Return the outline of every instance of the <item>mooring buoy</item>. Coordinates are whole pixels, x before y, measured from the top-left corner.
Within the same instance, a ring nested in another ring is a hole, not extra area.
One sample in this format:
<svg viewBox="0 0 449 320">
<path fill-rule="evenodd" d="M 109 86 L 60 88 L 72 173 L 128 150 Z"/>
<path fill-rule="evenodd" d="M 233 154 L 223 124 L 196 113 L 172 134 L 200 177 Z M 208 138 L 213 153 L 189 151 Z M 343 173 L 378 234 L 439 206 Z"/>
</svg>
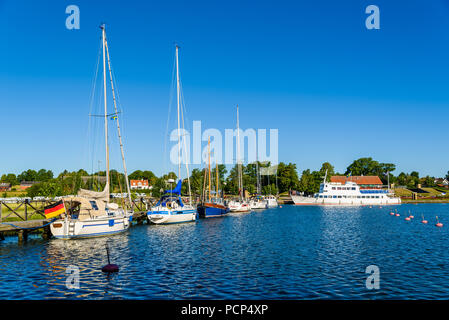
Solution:
<svg viewBox="0 0 449 320">
<path fill-rule="evenodd" d="M 106 250 L 107 254 L 108 264 L 102 267 L 102 272 L 111 273 L 118 272 L 119 270 L 119 269 L 118 265 L 114 264 L 111 264 L 110 262 L 109 249 L 107 243 L 106 244 Z"/>
</svg>

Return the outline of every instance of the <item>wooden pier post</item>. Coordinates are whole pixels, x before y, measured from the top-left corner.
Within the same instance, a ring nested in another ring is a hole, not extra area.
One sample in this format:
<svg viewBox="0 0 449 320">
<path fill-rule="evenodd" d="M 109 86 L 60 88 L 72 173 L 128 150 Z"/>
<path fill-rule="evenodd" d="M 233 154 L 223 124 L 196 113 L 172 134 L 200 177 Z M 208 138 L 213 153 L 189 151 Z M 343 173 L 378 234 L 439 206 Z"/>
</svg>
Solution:
<svg viewBox="0 0 449 320">
<path fill-rule="evenodd" d="M 42 237 L 45 241 L 46 240 L 50 239 L 52 235 L 51 234 L 50 226 L 48 225 L 46 226 L 44 226 L 43 229 Z M 43 225 L 47 224 L 44 220 Z"/>
<path fill-rule="evenodd" d="M 0 223 L 2 223 L 2 202 L 0 202 Z M 4 236 L 2 232 L 0 232 L 0 241 L 5 240 Z"/>
<path fill-rule="evenodd" d="M 26 241 L 27 241 L 28 237 L 28 233 L 27 231 L 22 229 L 18 231 L 18 243 L 21 244 Z"/>
</svg>

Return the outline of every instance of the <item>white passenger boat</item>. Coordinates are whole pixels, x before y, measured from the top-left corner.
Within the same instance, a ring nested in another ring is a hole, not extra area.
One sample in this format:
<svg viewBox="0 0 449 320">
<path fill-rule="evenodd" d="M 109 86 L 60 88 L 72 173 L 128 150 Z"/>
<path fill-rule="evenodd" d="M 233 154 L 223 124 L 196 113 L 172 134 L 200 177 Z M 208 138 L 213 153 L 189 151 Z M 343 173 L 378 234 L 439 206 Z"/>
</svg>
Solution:
<svg viewBox="0 0 449 320">
<path fill-rule="evenodd" d="M 109 69 L 109 74 L 111 81 L 112 97 L 113 95 L 115 113 L 112 114 L 114 119 L 116 120 L 126 183 L 128 192 L 129 206 L 131 209 L 131 199 L 125 160 L 119 122 L 110 62 L 106 38 L 105 28 L 103 24 L 101 27 L 102 32 L 104 92 L 104 115 L 106 158 L 106 184 L 103 191 L 97 192 L 88 190 L 80 189 L 77 196 L 70 196 L 62 199 L 64 206 L 62 215 L 50 225 L 51 232 L 56 238 L 69 239 L 101 236 L 113 234 L 125 231 L 130 225 L 133 213 L 132 210 L 121 208 L 115 203 L 110 203 L 110 185 L 108 131 L 108 115 L 107 111 L 106 76 L 106 52 Z"/>
<path fill-rule="evenodd" d="M 179 48 L 176 44 L 176 67 L 177 89 L 177 104 L 178 126 L 178 178 L 179 180 L 177 186 L 172 190 L 166 190 L 157 204 L 147 212 L 147 217 L 150 222 L 154 224 L 168 224 L 190 222 L 196 220 L 197 211 L 195 207 L 192 206 L 188 164 L 186 161 L 186 167 L 188 184 L 189 198 L 189 203 L 185 204 L 182 200 L 181 195 L 182 184 L 181 171 L 181 130 L 180 125 L 181 121 L 180 112 L 182 115 L 181 100 L 181 91 L 179 72 L 179 65 L 178 54 Z M 169 180 L 169 182 L 175 182 L 170 180 Z M 183 140 L 185 144 L 185 139 L 183 139 Z"/>
<path fill-rule="evenodd" d="M 396 205 L 401 204 L 401 200 L 399 197 L 395 197 L 389 190 L 375 188 L 371 189 L 360 189 L 360 186 L 351 181 L 347 181 L 343 184 L 338 182 L 326 182 L 326 176 L 324 180 L 320 185 L 319 192 L 312 197 L 308 197 L 295 195 L 290 195 L 295 205 L 319 205 L 342 206 L 352 206 L 375 205 Z"/>
</svg>

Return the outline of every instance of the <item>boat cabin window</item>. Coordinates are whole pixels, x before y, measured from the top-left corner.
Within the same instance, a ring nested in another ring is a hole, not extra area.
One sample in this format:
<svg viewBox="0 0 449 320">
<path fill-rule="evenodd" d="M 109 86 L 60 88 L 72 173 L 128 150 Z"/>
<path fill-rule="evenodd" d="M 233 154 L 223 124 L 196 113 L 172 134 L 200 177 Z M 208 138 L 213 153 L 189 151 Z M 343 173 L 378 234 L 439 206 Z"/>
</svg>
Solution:
<svg viewBox="0 0 449 320">
<path fill-rule="evenodd" d="M 93 210 L 99 210 L 97 205 L 96 201 L 89 201 L 91 205 Z"/>
<path fill-rule="evenodd" d="M 356 190 L 356 188 L 354 187 L 350 188 L 353 190 Z"/>
</svg>

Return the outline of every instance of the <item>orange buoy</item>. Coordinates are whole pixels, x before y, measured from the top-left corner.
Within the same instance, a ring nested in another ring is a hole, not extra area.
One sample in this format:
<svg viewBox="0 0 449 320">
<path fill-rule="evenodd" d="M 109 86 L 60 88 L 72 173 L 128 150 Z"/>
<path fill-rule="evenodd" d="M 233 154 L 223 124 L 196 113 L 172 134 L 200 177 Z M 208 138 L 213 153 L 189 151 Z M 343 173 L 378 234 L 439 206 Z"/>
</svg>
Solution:
<svg viewBox="0 0 449 320">
<path fill-rule="evenodd" d="M 424 224 L 427 224 L 428 222 L 429 221 L 425 220 L 423 214 L 422 215 L 422 221 L 420 221 Z"/>
<path fill-rule="evenodd" d="M 390 212 L 390 215 L 394 215 L 394 212 Z"/>
<path fill-rule="evenodd" d="M 443 224 L 439 222 L 438 217 L 439 216 L 436 216 L 437 222 L 436 226 L 439 227 L 443 227 Z"/>
<path fill-rule="evenodd" d="M 399 217 L 401 215 L 398 213 L 396 213 L 396 216 Z"/>
<path fill-rule="evenodd" d="M 412 218 L 410 219 L 413 219 L 415 217 L 412 215 L 408 217 Z"/>
<path fill-rule="evenodd" d="M 406 217 L 405 219 L 406 221 L 410 221 L 410 217 Z"/>
<path fill-rule="evenodd" d="M 279 207 L 282 208 L 282 206 Z"/>
</svg>

